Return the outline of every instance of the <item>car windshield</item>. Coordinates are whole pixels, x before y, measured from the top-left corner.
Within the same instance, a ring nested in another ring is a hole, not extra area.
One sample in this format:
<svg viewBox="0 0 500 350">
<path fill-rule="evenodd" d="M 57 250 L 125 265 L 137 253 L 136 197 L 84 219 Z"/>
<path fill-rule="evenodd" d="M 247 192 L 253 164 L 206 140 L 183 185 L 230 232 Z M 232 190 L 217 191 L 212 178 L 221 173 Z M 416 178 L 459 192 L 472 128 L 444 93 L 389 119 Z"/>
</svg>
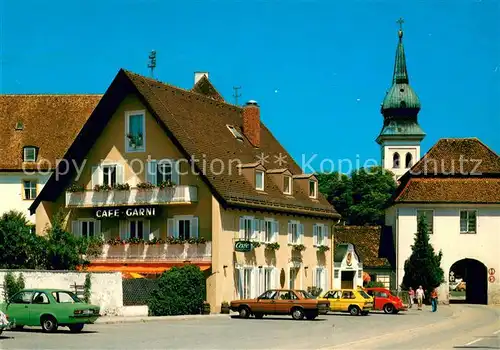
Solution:
<svg viewBox="0 0 500 350">
<path fill-rule="evenodd" d="M 361 289 L 359 292 L 361 295 L 362 296 L 366 299 L 370 299 L 370 296 L 363 291 Z"/>
<path fill-rule="evenodd" d="M 317 298 L 308 292 L 303 290 L 299 290 L 295 292 L 302 298 L 305 299 L 315 299 Z"/>
<path fill-rule="evenodd" d="M 56 301 L 56 302 L 61 303 L 78 303 L 82 302 L 76 295 L 71 292 L 61 291 L 57 291 L 59 292 L 52 292 L 52 295 Z"/>
</svg>

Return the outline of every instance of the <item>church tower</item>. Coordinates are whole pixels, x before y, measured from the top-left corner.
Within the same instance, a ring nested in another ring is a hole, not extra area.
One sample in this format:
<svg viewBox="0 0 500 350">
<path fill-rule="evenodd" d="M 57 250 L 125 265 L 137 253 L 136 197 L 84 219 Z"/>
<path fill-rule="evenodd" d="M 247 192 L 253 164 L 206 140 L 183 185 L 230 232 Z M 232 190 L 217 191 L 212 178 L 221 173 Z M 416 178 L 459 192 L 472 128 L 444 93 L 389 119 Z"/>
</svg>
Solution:
<svg viewBox="0 0 500 350">
<path fill-rule="evenodd" d="M 417 95 L 409 84 L 409 80 L 403 43 L 403 32 L 402 25 L 404 21 L 401 18 L 398 22 L 400 26 L 398 33 L 399 41 L 397 46 L 393 76 L 392 85 L 387 92 L 382 104 L 381 110 L 384 120 L 382 129 L 376 141 L 381 147 L 382 163 L 383 168 L 390 170 L 396 175 L 397 180 L 412 167 L 420 158 L 420 143 L 424 139 L 425 134 L 418 123 L 417 117 L 421 107 L 421 105 Z"/>
</svg>

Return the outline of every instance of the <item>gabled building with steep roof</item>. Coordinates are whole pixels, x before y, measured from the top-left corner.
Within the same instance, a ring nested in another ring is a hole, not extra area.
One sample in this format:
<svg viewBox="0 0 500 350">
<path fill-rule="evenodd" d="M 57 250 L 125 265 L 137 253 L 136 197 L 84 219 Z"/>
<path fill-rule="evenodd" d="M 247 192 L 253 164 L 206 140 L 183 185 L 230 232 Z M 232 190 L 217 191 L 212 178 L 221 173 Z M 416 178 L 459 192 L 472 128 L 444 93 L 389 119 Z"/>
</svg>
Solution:
<svg viewBox="0 0 500 350">
<path fill-rule="evenodd" d="M 442 138 L 429 150 L 425 156 L 400 178 L 400 183 L 393 197 L 392 206 L 386 211 L 386 225 L 391 229 L 395 246 L 396 284 L 401 285 L 404 274 L 404 264 L 411 254 L 419 218 L 424 217 L 429 227 L 430 241 L 437 253 L 440 249 L 443 254 L 441 265 L 445 273 L 445 280 L 440 288 L 439 299 L 447 302 L 450 290 L 457 278 L 466 282 L 466 300 L 471 303 L 492 304 L 500 304 L 500 284 L 498 272 L 500 268 L 500 156 L 476 138 Z"/>
<path fill-rule="evenodd" d="M 214 309 L 218 309 L 222 301 L 256 296 L 268 288 L 287 287 L 299 289 L 316 286 L 326 289 L 331 287 L 332 271 L 331 227 L 341 217 L 318 191 L 317 178 L 311 174 L 305 174 L 261 121 L 259 104 L 252 100 L 243 107 L 226 103 L 204 74 L 197 75 L 194 89 L 185 90 L 121 69 L 90 116 L 67 149 L 55 171 L 30 208 L 35 215 L 39 234 L 58 210 L 64 211 L 67 229 L 76 235 L 88 237 L 102 236 L 104 240 L 102 253 L 92 259 L 89 271 L 120 271 L 126 273 L 157 274 L 172 267 L 190 262 L 206 271 L 208 300 Z"/>
<path fill-rule="evenodd" d="M 397 180 L 414 164 L 420 159 L 420 145 L 425 136 L 423 131 L 418 122 L 418 114 L 421 108 L 421 104 L 417 95 L 410 85 L 404 48 L 403 43 L 403 31 L 401 27 L 398 33 L 399 41 L 397 47 L 391 88 L 387 92 L 381 107 L 381 113 L 384 119 L 382 128 L 376 140 L 381 148 L 382 167 L 393 172 Z"/>
<path fill-rule="evenodd" d="M 55 168 L 58 160 L 62 158 L 67 149 L 81 129 L 100 99 L 102 95 L 76 94 L 35 94 L 31 95 L 0 95 L 0 170 L 0 192 L 2 196 L 0 203 L 0 214 L 10 210 L 16 210 L 25 214 L 31 223 L 35 225 L 35 216 L 30 214 L 28 208 L 42 189 Z"/>
</svg>

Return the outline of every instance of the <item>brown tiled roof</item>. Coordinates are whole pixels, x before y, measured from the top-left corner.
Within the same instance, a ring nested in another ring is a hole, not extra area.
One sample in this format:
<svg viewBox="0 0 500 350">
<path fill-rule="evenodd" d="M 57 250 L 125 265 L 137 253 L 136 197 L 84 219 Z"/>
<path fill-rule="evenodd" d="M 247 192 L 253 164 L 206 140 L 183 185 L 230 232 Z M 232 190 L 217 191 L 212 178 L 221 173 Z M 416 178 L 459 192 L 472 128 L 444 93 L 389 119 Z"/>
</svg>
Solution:
<svg viewBox="0 0 500 350">
<path fill-rule="evenodd" d="M 14 171 L 23 169 L 23 161 L 22 154 L 24 146 L 34 146 L 39 148 L 38 159 L 48 160 L 35 164 L 25 163 L 24 168 L 29 169 L 39 168 L 45 170 L 55 168 L 56 160 L 61 159 L 92 112 L 102 95 L 54 95 L 0 95 L 0 171 Z M 22 123 L 22 130 L 15 130 L 18 122 Z"/>
<path fill-rule="evenodd" d="M 479 178 L 411 178 L 399 194 L 395 201 L 398 202 L 409 202 L 422 203 L 426 202 L 439 203 L 493 203 L 500 204 L 500 178 Z"/>
<path fill-rule="evenodd" d="M 194 86 L 192 89 L 192 91 L 209 97 L 215 100 L 222 102 L 224 101 L 223 97 L 220 94 L 215 88 L 207 77 L 206 75 L 203 75 Z"/>
<path fill-rule="evenodd" d="M 411 168 L 410 173 L 418 176 L 447 175 L 463 175 L 500 174 L 500 159 L 498 155 L 484 144 L 478 138 L 445 138 L 440 140 Z"/>
<path fill-rule="evenodd" d="M 200 159 L 203 154 L 208 165 L 214 159 L 221 159 L 228 168 L 222 175 L 204 174 L 204 180 L 223 204 L 236 207 L 249 207 L 307 214 L 335 218 L 340 216 L 322 195 L 314 201 L 298 186 L 294 186 L 293 199 L 288 195 L 284 195 L 273 181 L 266 181 L 265 193 L 259 192 L 240 174 L 236 162 L 229 161 L 236 158 L 244 164 L 255 163 L 263 152 L 271 161 L 280 154 L 285 155 L 289 161 L 287 165 L 292 174 L 301 174 L 301 169 L 265 126 L 262 122 L 260 148 L 254 148 L 245 138 L 243 142 L 237 140 L 227 128 L 227 124 L 235 126 L 242 133 L 242 108 L 159 82 L 127 71 L 121 70 L 118 74 L 80 134 L 77 141 L 71 146 L 66 157 L 83 160 L 91 146 L 85 144 L 83 140 L 90 144 L 89 136 L 96 139 L 125 95 L 131 93 L 137 93 L 151 112 L 156 117 L 167 134 L 188 159 L 192 156 Z M 63 189 L 52 177 L 30 209 L 35 209 L 40 200 L 54 200 Z"/>
<path fill-rule="evenodd" d="M 418 162 L 400 179 L 400 183 L 393 197 L 394 203 L 500 203 L 500 157 L 477 138 L 458 138 L 452 139 L 448 138 L 439 140 L 422 159 Z"/>
<path fill-rule="evenodd" d="M 336 226 L 334 230 L 334 239 L 335 245 L 346 243 L 350 243 L 354 245 L 356 250 L 360 256 L 364 268 L 378 268 L 382 267 L 386 268 L 390 268 L 390 262 L 385 258 L 380 258 L 379 255 L 381 230 L 383 229 L 379 226 Z"/>
</svg>

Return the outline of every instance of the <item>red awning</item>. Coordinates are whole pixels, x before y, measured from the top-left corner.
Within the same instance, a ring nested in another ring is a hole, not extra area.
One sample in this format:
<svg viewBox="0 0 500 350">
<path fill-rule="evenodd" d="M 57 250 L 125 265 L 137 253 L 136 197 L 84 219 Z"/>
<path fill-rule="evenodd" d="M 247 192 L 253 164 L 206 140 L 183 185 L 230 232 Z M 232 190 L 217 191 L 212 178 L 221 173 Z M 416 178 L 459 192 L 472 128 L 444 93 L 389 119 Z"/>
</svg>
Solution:
<svg viewBox="0 0 500 350">
<path fill-rule="evenodd" d="M 106 263 L 92 263 L 86 267 L 85 271 L 94 272 L 121 272 L 124 274 L 141 274 L 160 274 L 166 271 L 175 266 L 182 266 L 186 264 L 159 263 L 141 264 Z M 211 264 L 193 264 L 199 266 L 202 271 L 207 270 L 211 268 Z"/>
</svg>

